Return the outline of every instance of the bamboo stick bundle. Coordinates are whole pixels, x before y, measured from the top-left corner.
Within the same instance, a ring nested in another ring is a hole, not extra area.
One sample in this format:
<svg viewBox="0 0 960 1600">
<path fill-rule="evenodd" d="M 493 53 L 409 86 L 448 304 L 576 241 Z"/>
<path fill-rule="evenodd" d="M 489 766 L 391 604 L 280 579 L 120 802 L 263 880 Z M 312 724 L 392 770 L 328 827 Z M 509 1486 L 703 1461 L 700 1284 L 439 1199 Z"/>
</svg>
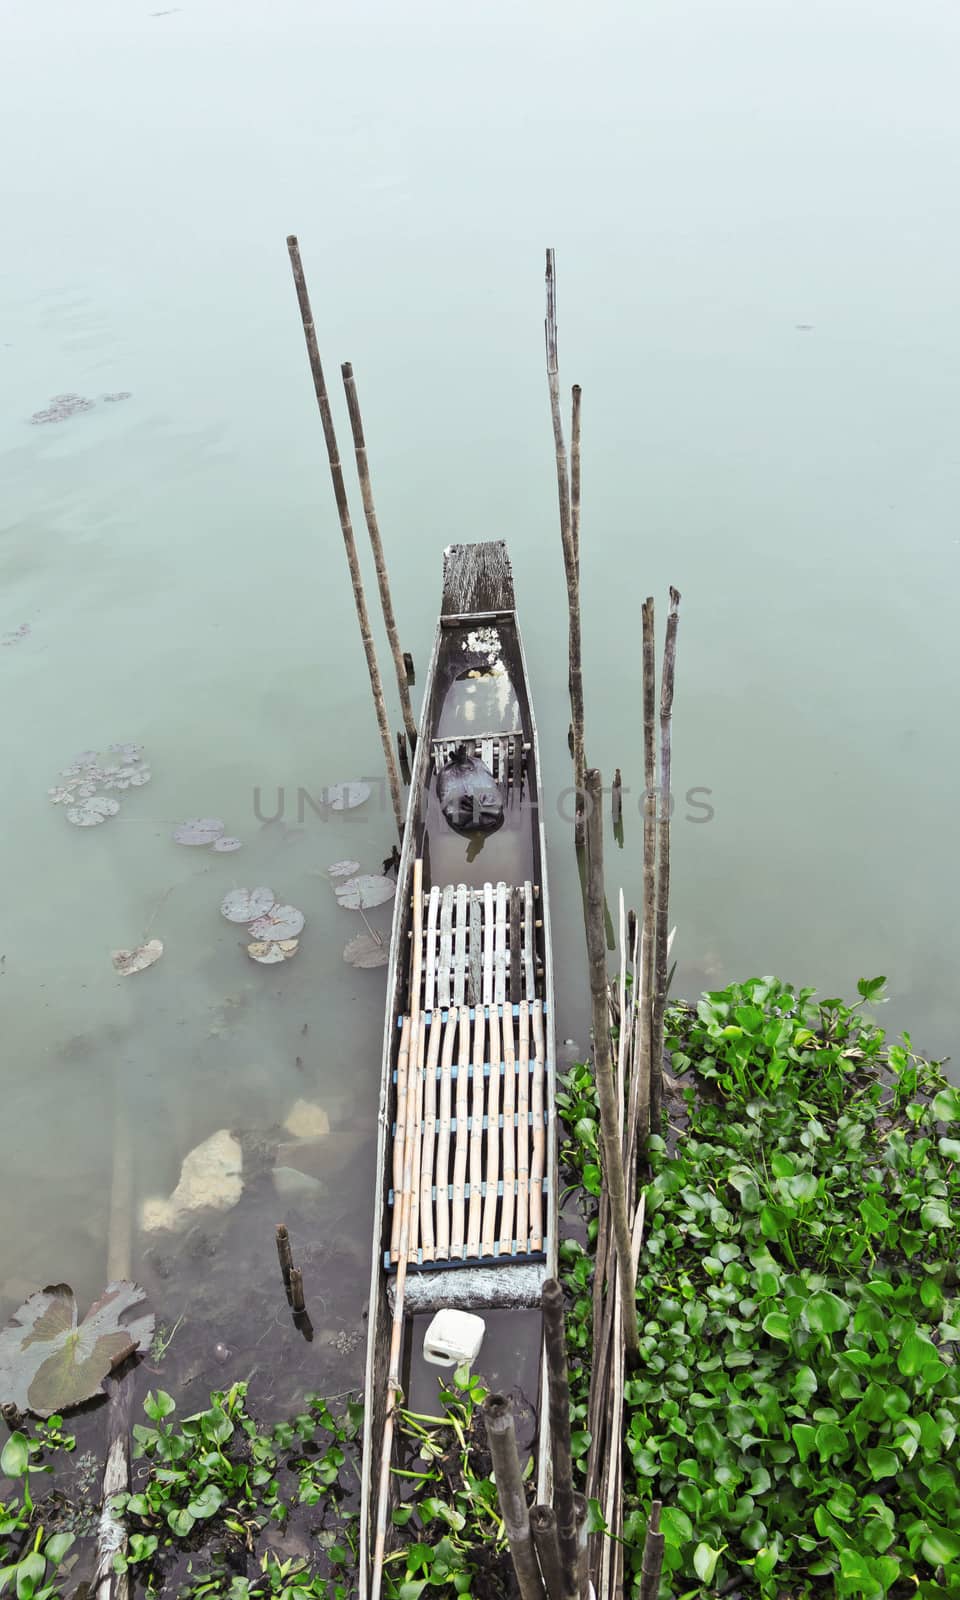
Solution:
<svg viewBox="0 0 960 1600">
<path fill-rule="evenodd" d="M 444 1030 L 439 1089 L 439 1114 L 436 1171 L 436 1259 L 448 1259 L 450 1240 L 449 1205 L 449 1152 L 451 1131 L 452 1061 L 457 1036 L 458 1022 L 452 1008 L 447 1014 Z"/>
<path fill-rule="evenodd" d="M 530 1070 L 529 1065 L 529 1002 L 524 999 L 520 1001 L 517 1100 L 517 1194 L 516 1235 L 518 1251 L 526 1253 L 529 1241 L 529 1162 L 530 1158 L 529 1115 Z"/>
<path fill-rule="evenodd" d="M 500 1171 L 500 1085 L 502 1064 L 500 1008 L 495 1003 L 490 1009 L 489 1040 L 489 1055 L 490 1073 L 488 1087 L 486 1171 L 481 1241 L 483 1256 L 491 1256 L 494 1251 Z"/>
<path fill-rule="evenodd" d="M 391 1228 L 391 1262 L 398 1259 L 401 1224 L 401 1205 L 400 1200 L 403 1178 L 404 1151 L 406 1136 L 407 1096 L 411 1031 L 411 1020 L 408 1014 L 403 1020 L 398 1058 L 397 1076 L 396 1121 L 393 1148 L 393 1181 L 394 1201 Z"/>
<path fill-rule="evenodd" d="M 404 1304 L 409 1238 L 411 1194 L 414 1182 L 413 1141 L 407 1136 L 404 1143 L 404 1165 L 401 1204 L 401 1220 L 387 1384 L 387 1407 L 381 1446 L 371 1592 L 371 1600 L 380 1600 L 385 1552 L 395 1411 L 401 1392 L 401 1359 Z M 413 936 L 411 957 L 410 1002 L 410 1055 L 415 1058 L 419 1049 L 423 903 L 422 892 L 422 860 L 416 859 L 413 868 Z M 410 1071 L 408 1075 L 405 1126 L 409 1129 L 415 1113 L 417 1093 L 416 1074 Z"/>
<path fill-rule="evenodd" d="M 504 1008 L 503 1038 L 504 1074 L 503 1097 L 503 1148 L 502 1171 L 503 1188 L 499 1246 L 500 1256 L 509 1255 L 512 1251 L 516 1185 L 516 1092 L 517 1088 L 513 1007 L 509 1001 Z"/>
<path fill-rule="evenodd" d="M 465 1244 L 464 1218 L 465 1208 L 465 1184 L 467 1167 L 469 1104 L 469 1078 L 471 1033 L 469 1007 L 461 1006 L 459 1016 L 459 1036 L 456 1111 L 456 1130 L 450 1246 L 451 1257 L 463 1256 Z"/>
<path fill-rule="evenodd" d="M 348 362 L 340 366 L 350 419 L 363 507 L 374 560 L 385 627 L 393 658 L 405 731 L 410 743 L 411 754 L 416 751 L 417 727 L 413 716 L 406 668 L 397 630 L 384 552 L 374 502 L 364 432 L 352 364 Z"/>
<path fill-rule="evenodd" d="M 632 1367 L 640 1357 L 633 1285 L 630 1275 L 630 1224 L 627 1210 L 622 1147 L 618 1128 L 617 1095 L 614 1085 L 607 997 L 604 914 L 601 776 L 595 767 L 587 775 L 587 937 L 590 965 L 595 1071 L 600 1109 L 604 1179 L 610 1198 L 610 1210 L 617 1261 L 617 1271 L 622 1289 L 623 1323 L 626 1355 Z"/>
<path fill-rule="evenodd" d="M 467 1257 L 475 1257 L 479 1254 L 482 1213 L 483 1141 L 485 1038 L 485 1018 L 483 1006 L 477 1005 L 475 1012 L 474 1033 L 471 1127 L 469 1153 L 470 1192 L 467 1225 Z"/>
<path fill-rule="evenodd" d="M 568 600 L 568 680 L 573 736 L 574 781 L 577 792 L 576 845 L 581 848 L 583 839 L 584 785 L 586 766 L 584 750 L 584 717 L 579 580 L 579 551 L 575 546 L 572 526 L 570 485 L 560 406 L 557 343 L 555 264 L 553 250 L 548 248 L 546 256 L 546 286 L 547 308 L 545 327 L 547 369 L 556 458 L 562 548 Z M 576 400 L 578 431 L 579 436 L 580 395 Z"/>
<path fill-rule="evenodd" d="M 544 1119 L 545 1044 L 542 1006 L 539 1000 L 532 1005 L 532 1018 L 534 1045 L 534 1067 L 531 1086 L 532 1152 L 530 1172 L 530 1251 L 540 1251 L 543 1247 L 543 1182 L 545 1167 L 546 1133 Z"/>
<path fill-rule="evenodd" d="M 434 1206 L 432 1196 L 434 1180 L 434 1160 L 437 1118 L 437 1073 L 442 1033 L 440 1012 L 434 1012 L 431 1017 L 429 1032 L 429 1045 L 424 1084 L 424 1111 L 421 1160 L 418 1168 L 420 1175 L 420 1203 L 419 1207 L 420 1233 L 424 1261 L 435 1260 Z"/>
<path fill-rule="evenodd" d="M 671 726 L 680 592 L 671 587 L 665 638 L 660 701 L 660 777 L 657 840 L 655 987 L 653 1005 L 650 1114 L 652 1131 L 659 1131 L 661 1111 L 663 1075 L 663 1028 L 666 1003 L 669 921 L 671 778 Z"/>
<path fill-rule="evenodd" d="M 399 774 L 392 736 L 387 716 L 382 682 L 371 629 L 332 415 L 316 337 L 315 326 L 296 236 L 289 235 L 287 242 L 311 371 L 327 449 L 329 465 L 353 590 L 354 598 L 398 831 L 402 835 L 404 824 L 404 813 Z"/>
</svg>

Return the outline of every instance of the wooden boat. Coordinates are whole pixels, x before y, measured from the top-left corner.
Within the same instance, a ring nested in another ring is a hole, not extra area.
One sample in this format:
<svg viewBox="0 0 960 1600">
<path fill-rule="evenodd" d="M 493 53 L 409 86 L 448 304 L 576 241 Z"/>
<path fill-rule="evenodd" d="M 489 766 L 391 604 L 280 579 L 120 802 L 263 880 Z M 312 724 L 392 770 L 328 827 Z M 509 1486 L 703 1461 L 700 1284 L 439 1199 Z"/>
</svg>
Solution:
<svg viewBox="0 0 960 1600">
<path fill-rule="evenodd" d="M 494 541 L 445 551 L 442 607 L 426 684 L 398 878 L 387 992 L 379 1120 L 378 1165 L 366 1372 L 360 1563 L 360 1600 L 378 1600 L 400 1482 L 395 1473 L 395 1408 L 435 1412 L 440 1371 L 423 1356 L 424 1334 L 439 1308 L 473 1311 L 485 1319 L 484 1343 L 475 1365 L 492 1387 L 513 1395 L 519 1443 L 536 1453 L 539 1501 L 550 1500 L 550 1442 L 543 1367 L 540 1295 L 543 1280 L 556 1274 L 557 1230 L 554 1003 L 539 749 L 506 546 Z M 465 834 L 452 828 L 441 808 L 437 784 L 448 762 L 465 747 L 492 773 L 503 803 L 503 824 L 494 832 Z"/>
</svg>

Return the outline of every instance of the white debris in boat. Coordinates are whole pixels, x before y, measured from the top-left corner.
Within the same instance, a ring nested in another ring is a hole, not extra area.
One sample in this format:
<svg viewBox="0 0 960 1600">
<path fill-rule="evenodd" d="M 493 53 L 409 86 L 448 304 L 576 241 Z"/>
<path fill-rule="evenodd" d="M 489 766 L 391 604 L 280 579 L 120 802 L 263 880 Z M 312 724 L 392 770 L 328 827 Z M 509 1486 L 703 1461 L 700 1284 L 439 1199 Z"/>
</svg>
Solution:
<svg viewBox="0 0 960 1600">
<path fill-rule="evenodd" d="M 406 1280 L 405 1305 L 409 1312 L 435 1311 L 445 1307 L 475 1311 L 497 1308 L 539 1308 L 542 1288 L 547 1274 L 545 1263 L 510 1264 L 510 1259 L 506 1257 L 503 1266 L 463 1267 L 450 1271 L 409 1273 Z M 387 1289 L 393 1308 L 393 1282 L 392 1278 Z"/>
<path fill-rule="evenodd" d="M 464 652 L 486 657 L 486 667 L 483 673 L 478 669 L 472 669 L 470 677 L 502 675 L 506 670 L 502 659 L 500 633 L 495 627 L 483 627 L 468 632 L 461 646 Z"/>
<path fill-rule="evenodd" d="M 204 1210 L 228 1210 L 237 1203 L 243 1191 L 241 1143 L 227 1130 L 222 1128 L 188 1153 L 182 1164 L 179 1183 L 170 1198 L 150 1197 L 143 1202 L 141 1214 L 142 1227 L 147 1231 L 179 1231 L 196 1212 Z"/>
<path fill-rule="evenodd" d="M 326 1136 L 330 1131 L 330 1122 L 328 1114 L 324 1108 L 317 1104 L 299 1098 L 291 1109 L 283 1125 L 286 1131 L 294 1137 L 308 1139 Z"/>
</svg>

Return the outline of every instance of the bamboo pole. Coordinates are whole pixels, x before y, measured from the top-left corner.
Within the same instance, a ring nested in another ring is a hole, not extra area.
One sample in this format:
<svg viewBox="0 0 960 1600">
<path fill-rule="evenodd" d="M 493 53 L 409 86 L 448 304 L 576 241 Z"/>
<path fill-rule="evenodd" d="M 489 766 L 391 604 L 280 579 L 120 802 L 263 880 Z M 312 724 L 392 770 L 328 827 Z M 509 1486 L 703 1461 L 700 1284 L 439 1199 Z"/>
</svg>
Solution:
<svg viewBox="0 0 960 1600">
<path fill-rule="evenodd" d="M 464 1218 L 465 1214 L 465 1189 L 468 1147 L 470 1036 L 470 1024 L 469 1007 L 462 1005 L 459 1014 L 459 1040 L 457 1074 L 456 1117 L 456 1134 L 454 1162 L 452 1210 L 450 1244 L 451 1257 L 464 1256 L 465 1244 Z"/>
<path fill-rule="evenodd" d="M 530 1170 L 530 1250 L 536 1252 L 543 1248 L 543 1183 L 545 1168 L 546 1134 L 544 1120 L 545 1045 L 542 1008 L 538 1000 L 532 1005 L 532 1019 L 534 1046 L 534 1063 L 531 1085 L 532 1152 Z"/>
<path fill-rule="evenodd" d="M 473 1064 L 473 1086 L 469 1155 L 470 1195 L 467 1228 L 467 1257 L 477 1257 L 480 1253 L 482 1214 L 484 1088 L 485 1040 L 485 1021 L 483 1005 L 478 1003 L 475 1008 Z"/>
<path fill-rule="evenodd" d="M 555 447 L 561 534 L 568 601 L 568 683 L 571 708 L 574 778 L 577 793 L 575 839 L 578 850 L 582 848 L 584 832 L 584 782 L 586 766 L 584 747 L 584 717 L 579 580 L 579 550 L 574 541 L 571 507 L 571 494 L 560 404 L 557 345 L 556 294 L 554 251 L 549 248 L 546 253 L 546 289 L 547 311 L 545 325 L 546 359 Z M 576 401 L 578 437 L 580 403 L 578 394 Z M 578 527 L 579 531 L 579 477 L 578 473 Z"/>
<path fill-rule="evenodd" d="M 604 934 L 604 907 L 601 775 L 594 767 L 587 772 L 587 938 L 591 985 L 595 1072 L 600 1110 L 605 1186 L 609 1194 L 618 1273 L 622 1289 L 622 1317 L 626 1358 L 632 1367 L 639 1359 L 638 1333 L 633 1282 L 630 1275 L 630 1231 L 627 1212 L 622 1148 L 618 1131 L 617 1093 L 614 1081 L 607 996 L 606 949 Z"/>
<path fill-rule="evenodd" d="M 430 1040 L 426 1072 L 422 1157 L 419 1170 L 420 1192 L 420 1226 L 424 1261 L 435 1260 L 434 1213 L 432 1195 L 434 1180 L 434 1161 L 437 1120 L 437 1070 L 442 1032 L 440 1012 L 432 1012 L 430 1024 Z"/>
<path fill-rule="evenodd" d="M 580 572 L 580 528 L 581 506 L 581 390 L 580 384 L 575 384 L 572 389 L 571 433 L 571 532 L 578 579 Z"/>
<path fill-rule="evenodd" d="M 290 1276 L 293 1265 L 292 1251 L 287 1227 L 283 1224 L 276 1224 L 276 1245 L 285 1293 L 289 1304 L 291 1300 Z"/>
<path fill-rule="evenodd" d="M 391 1225 L 391 1261 L 398 1260 L 401 1223 L 401 1196 L 405 1145 L 411 1026 L 410 1016 L 403 1019 L 398 1057 L 395 1131 L 393 1145 L 393 1181 L 394 1201 Z"/>
<path fill-rule="evenodd" d="M 549 1279 L 542 1285 L 541 1300 L 548 1384 L 548 1400 L 554 1487 L 553 1493 L 565 1596 L 575 1593 L 577 1566 L 577 1533 L 572 1470 L 570 1420 L 571 1416 L 562 1289 L 557 1279 Z"/>
<path fill-rule="evenodd" d="M 486 1191 L 484 1199 L 481 1250 L 482 1256 L 492 1256 L 494 1252 L 498 1191 L 500 1176 L 500 1142 L 499 1125 L 500 1103 L 500 1084 L 502 1057 L 499 1007 L 495 1002 L 490 1009 L 490 1073 L 488 1091 Z"/>
<path fill-rule="evenodd" d="M 588 1505 L 586 1496 L 578 1492 L 573 1495 L 577 1525 L 578 1557 L 578 1586 L 579 1600 L 589 1600 L 590 1586 L 588 1564 Z"/>
<path fill-rule="evenodd" d="M 406 666 L 398 635 L 385 557 L 374 502 L 363 426 L 355 380 L 351 362 L 342 363 L 341 370 L 352 431 L 364 513 L 374 560 L 384 622 L 394 662 L 404 726 L 412 754 L 416 751 L 417 729 L 412 710 Z"/>
<path fill-rule="evenodd" d="M 122 1516 L 112 1512 L 112 1497 L 130 1490 L 130 1454 L 129 1437 L 133 1403 L 135 1358 L 128 1358 L 107 1381 L 106 1455 L 102 1482 L 101 1509 L 97 1532 L 94 1585 L 96 1600 L 128 1600 L 130 1589 L 129 1573 L 114 1571 L 113 1557 L 127 1549 L 127 1526 Z M 114 1151 L 107 1247 L 107 1279 L 110 1284 L 130 1278 L 133 1198 L 133 1170 L 129 1122 L 126 1108 L 125 1091 L 118 1068 L 114 1080 Z"/>
<path fill-rule="evenodd" d="M 575 1600 L 575 1592 L 568 1588 L 564 1580 L 558 1539 L 556 1513 L 550 1505 L 539 1504 L 532 1507 L 529 1513 L 530 1526 L 548 1600 Z"/>
<path fill-rule="evenodd" d="M 665 637 L 660 700 L 660 766 L 659 811 L 657 826 L 656 937 L 651 1064 L 650 1122 L 651 1132 L 660 1132 L 663 1074 L 663 1030 L 666 1001 L 669 921 L 671 780 L 671 727 L 680 593 L 672 586 Z"/>
<path fill-rule="evenodd" d="M 659 1590 L 664 1551 L 664 1536 L 660 1531 L 660 1523 L 661 1501 L 653 1501 L 643 1550 L 641 1578 L 638 1594 L 638 1600 L 656 1600 Z"/>
<path fill-rule="evenodd" d="M 545 1600 L 545 1594 L 531 1534 L 511 1407 L 504 1395 L 488 1394 L 483 1404 L 483 1413 L 488 1445 L 493 1463 L 498 1498 L 522 1600 Z"/>
<path fill-rule="evenodd" d="M 513 1006 L 509 1000 L 504 1009 L 503 1044 L 504 1068 L 503 1113 L 503 1156 L 502 1167 L 503 1189 L 499 1251 L 501 1257 L 511 1254 L 515 1208 L 516 1166 L 516 1128 L 515 1124 L 516 1102 L 516 1071 Z M 511 995 L 519 992 L 511 981 Z"/>
<path fill-rule="evenodd" d="M 387 716 L 382 683 L 372 635 L 331 410 L 319 353 L 314 322 L 296 236 L 289 235 L 287 242 L 314 386 L 326 443 L 331 476 L 351 578 L 356 609 L 380 734 L 397 827 L 402 837 L 404 816 L 400 782 L 392 736 Z"/>
<path fill-rule="evenodd" d="M 642 1143 L 651 1130 L 651 1076 L 654 1057 L 653 1047 L 656 911 L 656 752 L 654 732 L 656 704 L 654 606 L 653 597 L 648 597 L 642 610 L 644 800 L 643 823 L 643 872 L 640 963 L 641 973 L 641 1006 L 639 1067 L 638 1136 Z"/>
<path fill-rule="evenodd" d="M 424 1095 L 425 1061 L 425 1024 L 421 1014 L 417 1032 L 416 1073 L 416 1092 L 414 1097 L 413 1156 L 413 1177 L 409 1201 L 408 1260 L 412 1262 L 417 1260 L 419 1232 L 420 1181 L 422 1158 L 422 1126 Z"/>
<path fill-rule="evenodd" d="M 404 1164 L 401 1220 L 387 1384 L 387 1407 L 381 1444 L 378 1487 L 376 1527 L 370 1600 L 380 1600 L 387 1530 L 390 1478 L 395 1413 L 401 1392 L 401 1357 L 410 1216 L 410 1203 L 413 1180 L 413 1139 L 406 1137 L 404 1143 Z M 410 1008 L 411 1057 L 416 1057 L 418 1036 L 421 1027 L 420 998 L 423 905 L 422 886 L 422 860 L 418 858 L 413 865 L 413 933 L 411 959 Z M 416 1102 L 416 1075 L 412 1070 L 408 1075 L 408 1104 L 405 1122 L 408 1128 L 413 1118 Z"/>
<path fill-rule="evenodd" d="M 530 1147 L 529 1128 L 529 1095 L 530 1081 L 529 1058 L 529 1001 L 520 1000 L 517 1111 L 517 1188 L 516 1235 L 518 1252 L 526 1253 L 529 1242 L 529 1151 Z"/>
<path fill-rule="evenodd" d="M 451 1123 L 452 1062 L 457 1033 L 457 1020 L 451 1007 L 445 1022 L 441 1063 L 436 1173 L 436 1259 L 449 1258 L 450 1229 L 449 1218 L 449 1154 Z"/>
</svg>

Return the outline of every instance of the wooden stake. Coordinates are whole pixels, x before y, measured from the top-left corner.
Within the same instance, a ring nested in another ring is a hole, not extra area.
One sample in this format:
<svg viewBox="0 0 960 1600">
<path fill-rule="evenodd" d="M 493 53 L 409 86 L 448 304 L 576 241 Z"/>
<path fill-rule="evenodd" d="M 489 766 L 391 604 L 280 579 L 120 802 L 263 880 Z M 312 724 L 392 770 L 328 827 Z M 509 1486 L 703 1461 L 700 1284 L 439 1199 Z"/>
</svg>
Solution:
<svg viewBox="0 0 960 1600">
<path fill-rule="evenodd" d="M 660 764 L 659 813 L 657 826 L 656 937 L 650 1091 L 650 1124 L 652 1132 L 660 1132 L 663 1070 L 663 1028 L 666 1003 L 669 920 L 671 779 L 671 726 L 680 592 L 671 587 L 665 638 L 660 701 Z"/>
<path fill-rule="evenodd" d="M 291 1303 L 291 1271 L 293 1264 L 291 1246 L 287 1226 L 279 1223 L 276 1227 L 276 1244 L 284 1288 L 289 1303 Z"/>
<path fill-rule="evenodd" d="M 522 1600 L 545 1600 L 545 1594 L 531 1534 L 512 1412 L 509 1402 L 502 1394 L 488 1394 L 483 1404 L 483 1413 L 488 1445 L 493 1463 L 498 1499 Z"/>
<path fill-rule="evenodd" d="M 572 387 L 571 442 L 571 532 L 578 579 L 580 572 L 580 519 L 581 497 L 581 451 L 580 447 L 581 425 L 581 387 L 577 384 Z"/>
<path fill-rule="evenodd" d="M 641 1580 L 637 1600 L 656 1600 L 659 1591 L 664 1551 L 664 1536 L 660 1531 L 660 1514 L 662 1507 L 660 1501 L 653 1501 L 643 1550 Z"/>
<path fill-rule="evenodd" d="M 655 977 L 656 905 L 656 788 L 655 708 L 656 704 L 654 602 L 649 596 L 642 609 L 643 739 L 644 762 L 643 871 L 640 960 L 641 990 L 639 1042 L 639 1090 L 637 1124 L 637 1134 L 642 1145 L 651 1129 L 651 1074 L 654 1057 L 653 1039 Z"/>
<path fill-rule="evenodd" d="M 575 839 L 577 849 L 582 848 L 583 832 L 585 756 L 584 751 L 584 711 L 581 656 L 581 627 L 579 585 L 579 552 L 574 542 L 571 513 L 571 496 L 560 406 L 557 343 L 555 267 L 553 249 L 546 251 L 546 285 L 547 311 L 545 324 L 546 358 L 556 457 L 561 534 L 568 601 L 568 683 L 571 708 L 574 781 L 577 793 Z M 578 433 L 579 431 L 579 394 L 576 401 Z"/>
<path fill-rule="evenodd" d="M 622 1147 L 619 1136 L 616 1087 L 614 1081 L 607 995 L 604 917 L 602 788 L 600 770 L 593 768 L 586 774 L 587 816 L 587 938 L 591 985 L 595 1075 L 600 1109 L 603 1154 L 604 1182 L 610 1198 L 611 1216 L 622 1295 L 623 1325 L 626 1358 L 632 1367 L 640 1359 L 634 1285 L 630 1270 L 630 1227 L 627 1214 Z"/>
<path fill-rule="evenodd" d="M 290 1285 L 291 1307 L 296 1316 L 305 1312 L 305 1305 L 302 1270 L 296 1267 L 292 1267 L 290 1273 Z"/>
<path fill-rule="evenodd" d="M 309 360 L 326 443 L 331 476 L 351 578 L 355 604 L 368 670 L 398 832 L 403 835 L 404 814 L 398 769 L 384 699 L 383 688 L 372 635 L 330 405 L 321 363 L 312 313 L 296 236 L 290 235 L 287 241 Z"/>
<path fill-rule="evenodd" d="M 352 364 L 348 362 L 340 366 L 352 429 L 363 508 L 373 554 L 385 626 L 394 662 L 403 720 L 411 752 L 416 752 L 417 729 L 412 710 L 406 664 L 399 642 L 385 558 L 375 509 L 362 421 Z"/>
<path fill-rule="evenodd" d="M 588 1567 L 588 1534 L 587 1530 L 588 1506 L 586 1496 L 578 1492 L 573 1495 L 577 1524 L 578 1556 L 578 1591 L 580 1600 L 589 1600 L 590 1587 Z"/>
<path fill-rule="evenodd" d="M 564 1322 L 563 1292 L 557 1280 L 548 1278 L 543 1285 L 541 1300 L 548 1384 L 548 1398 L 554 1486 L 554 1497 L 564 1593 L 572 1595 L 576 1589 L 577 1559 L 577 1532 L 572 1471 L 570 1419 L 570 1402 Z"/>
<path fill-rule="evenodd" d="M 563 1575 L 557 1531 L 557 1520 L 555 1510 L 549 1505 L 538 1504 L 531 1509 L 529 1515 L 530 1526 L 548 1600 L 575 1600 L 575 1592 L 567 1587 Z"/>
</svg>

